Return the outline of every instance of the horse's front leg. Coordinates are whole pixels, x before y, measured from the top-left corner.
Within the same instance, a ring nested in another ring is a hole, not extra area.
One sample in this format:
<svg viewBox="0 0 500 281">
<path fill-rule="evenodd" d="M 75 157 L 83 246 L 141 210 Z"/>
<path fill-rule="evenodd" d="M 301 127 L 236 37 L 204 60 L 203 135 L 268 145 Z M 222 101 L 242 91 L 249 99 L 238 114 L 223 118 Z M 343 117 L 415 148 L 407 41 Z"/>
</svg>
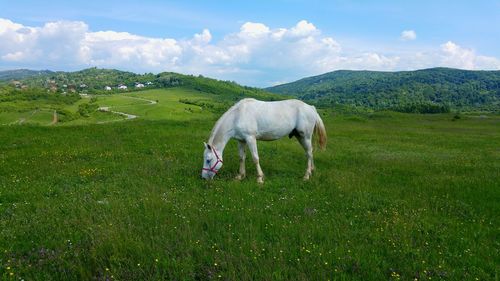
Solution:
<svg viewBox="0 0 500 281">
<path fill-rule="evenodd" d="M 241 180 L 245 178 L 246 177 L 245 162 L 246 158 L 245 147 L 245 142 L 241 141 L 238 142 L 238 146 L 240 161 L 239 173 L 236 177 L 237 180 Z"/>
<path fill-rule="evenodd" d="M 252 155 L 253 161 L 255 163 L 257 172 L 257 182 L 259 183 L 263 183 L 264 174 L 263 173 L 259 163 L 259 159 L 257 147 L 257 142 L 255 138 L 253 137 L 251 137 L 247 139 L 246 142 Z"/>
</svg>

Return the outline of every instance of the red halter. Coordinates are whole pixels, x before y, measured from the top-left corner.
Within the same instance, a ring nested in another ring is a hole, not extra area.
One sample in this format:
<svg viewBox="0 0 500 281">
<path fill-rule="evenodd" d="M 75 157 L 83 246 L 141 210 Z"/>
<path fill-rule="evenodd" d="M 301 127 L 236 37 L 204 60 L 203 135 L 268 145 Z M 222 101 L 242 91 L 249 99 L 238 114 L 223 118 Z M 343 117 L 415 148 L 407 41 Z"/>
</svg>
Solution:
<svg viewBox="0 0 500 281">
<path fill-rule="evenodd" d="M 204 170 L 212 172 L 215 174 L 217 174 L 218 171 L 216 170 L 215 169 L 219 162 L 222 163 L 223 163 L 222 159 L 220 159 L 220 158 L 216 151 L 213 147 L 211 147 L 211 151 L 215 154 L 217 160 L 213 166 L 209 168 L 202 168 L 202 170 Z"/>
</svg>

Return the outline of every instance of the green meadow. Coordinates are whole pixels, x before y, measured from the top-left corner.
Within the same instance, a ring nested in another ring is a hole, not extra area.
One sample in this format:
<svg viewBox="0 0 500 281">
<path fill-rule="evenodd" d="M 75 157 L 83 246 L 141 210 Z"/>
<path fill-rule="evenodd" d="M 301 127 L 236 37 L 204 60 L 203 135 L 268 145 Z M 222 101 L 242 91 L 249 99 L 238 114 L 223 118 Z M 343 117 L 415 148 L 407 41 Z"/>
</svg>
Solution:
<svg viewBox="0 0 500 281">
<path fill-rule="evenodd" d="M 224 153 L 224 166 L 213 182 L 200 179 L 203 147 L 215 122 L 229 102 L 221 100 L 219 96 L 180 88 L 171 88 L 97 97 L 96 103 L 111 110 L 139 116 L 129 120 L 116 113 L 94 111 L 87 117 L 52 125 L 52 110 L 41 105 L 30 111 L 0 113 L 0 125 L 0 139 L 0 279 L 5 280 L 498 280 L 500 269 L 500 117 L 496 115 L 438 114 L 426 115 L 385 112 L 350 114 L 327 110 L 321 111 L 328 135 L 327 150 L 315 152 L 316 170 L 310 182 L 301 180 L 307 164 L 302 148 L 294 138 L 258 143 L 265 184 L 256 184 L 255 168 L 247 156 L 247 178 L 242 181 L 233 180 L 239 170 L 236 141 L 230 142 Z M 66 106 L 68 111 L 75 111 L 80 103 L 88 103 L 90 99 L 84 98 Z M 202 103 L 215 104 L 210 111 Z"/>
<path fill-rule="evenodd" d="M 99 95 L 93 96 L 98 100 L 94 101 L 101 107 L 108 107 L 113 111 L 124 112 L 130 114 L 137 115 L 140 119 L 155 120 L 171 120 L 184 121 L 196 118 L 202 119 L 206 115 L 199 106 L 178 102 L 182 99 L 188 99 L 198 101 L 212 101 L 219 98 L 215 95 L 201 92 L 189 89 L 181 88 L 174 88 L 170 89 L 158 89 L 136 92 L 107 95 Z M 0 111 L 0 125 L 30 124 L 33 125 L 51 125 L 53 118 L 53 113 L 54 109 L 45 102 L 38 100 L 31 101 L 19 101 L 1 104 L 0 109 L 10 106 L 16 108 L 16 110 L 6 110 Z M 57 124 L 60 125 L 70 125 L 93 124 L 104 122 L 117 121 L 121 121 L 125 118 L 118 114 L 111 114 L 98 111 L 94 111 L 86 118 L 80 118 Z M 73 112 L 77 112 L 79 105 L 91 103 L 91 96 L 82 97 L 82 98 L 75 102 L 70 104 L 65 104 L 58 107 L 62 110 Z"/>
</svg>

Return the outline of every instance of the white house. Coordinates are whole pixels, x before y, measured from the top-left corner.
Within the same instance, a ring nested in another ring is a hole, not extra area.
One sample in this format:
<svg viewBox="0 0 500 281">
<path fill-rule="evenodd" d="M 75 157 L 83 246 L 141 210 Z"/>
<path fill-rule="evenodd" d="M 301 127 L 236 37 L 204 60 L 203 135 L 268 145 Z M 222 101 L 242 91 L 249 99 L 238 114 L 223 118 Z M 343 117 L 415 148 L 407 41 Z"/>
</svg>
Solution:
<svg viewBox="0 0 500 281">
<path fill-rule="evenodd" d="M 144 84 L 140 83 L 138 83 L 134 86 L 137 88 L 144 88 Z"/>
<path fill-rule="evenodd" d="M 105 86 L 104 90 L 105 89 L 107 91 L 109 91 L 113 89 L 109 86 Z"/>
<path fill-rule="evenodd" d="M 118 89 L 125 90 L 127 89 L 127 86 L 122 84 L 121 83 L 118 87 Z"/>
</svg>

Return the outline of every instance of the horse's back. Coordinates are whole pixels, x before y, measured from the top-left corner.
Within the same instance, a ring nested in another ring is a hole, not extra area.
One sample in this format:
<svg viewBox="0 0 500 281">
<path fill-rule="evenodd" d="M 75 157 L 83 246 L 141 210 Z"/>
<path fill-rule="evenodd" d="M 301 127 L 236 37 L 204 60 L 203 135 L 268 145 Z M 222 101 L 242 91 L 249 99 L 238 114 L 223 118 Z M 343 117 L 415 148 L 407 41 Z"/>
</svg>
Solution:
<svg viewBox="0 0 500 281">
<path fill-rule="evenodd" d="M 264 111 L 283 110 L 289 110 L 293 109 L 297 110 L 310 112 L 311 111 L 315 112 L 314 106 L 309 105 L 300 100 L 295 99 L 291 99 L 278 101 L 262 101 L 252 98 L 246 98 L 239 101 L 235 106 L 242 108 L 251 109 L 249 110 L 255 109 Z"/>
<path fill-rule="evenodd" d="M 235 112 L 236 116 L 235 125 L 242 134 L 255 135 L 258 139 L 267 140 L 274 140 L 290 134 L 294 130 L 308 134 L 313 129 L 316 116 L 316 112 L 315 108 L 299 100 L 269 101 L 270 102 L 255 100 L 257 99 L 247 98 L 242 100 L 235 105 Z"/>
</svg>

